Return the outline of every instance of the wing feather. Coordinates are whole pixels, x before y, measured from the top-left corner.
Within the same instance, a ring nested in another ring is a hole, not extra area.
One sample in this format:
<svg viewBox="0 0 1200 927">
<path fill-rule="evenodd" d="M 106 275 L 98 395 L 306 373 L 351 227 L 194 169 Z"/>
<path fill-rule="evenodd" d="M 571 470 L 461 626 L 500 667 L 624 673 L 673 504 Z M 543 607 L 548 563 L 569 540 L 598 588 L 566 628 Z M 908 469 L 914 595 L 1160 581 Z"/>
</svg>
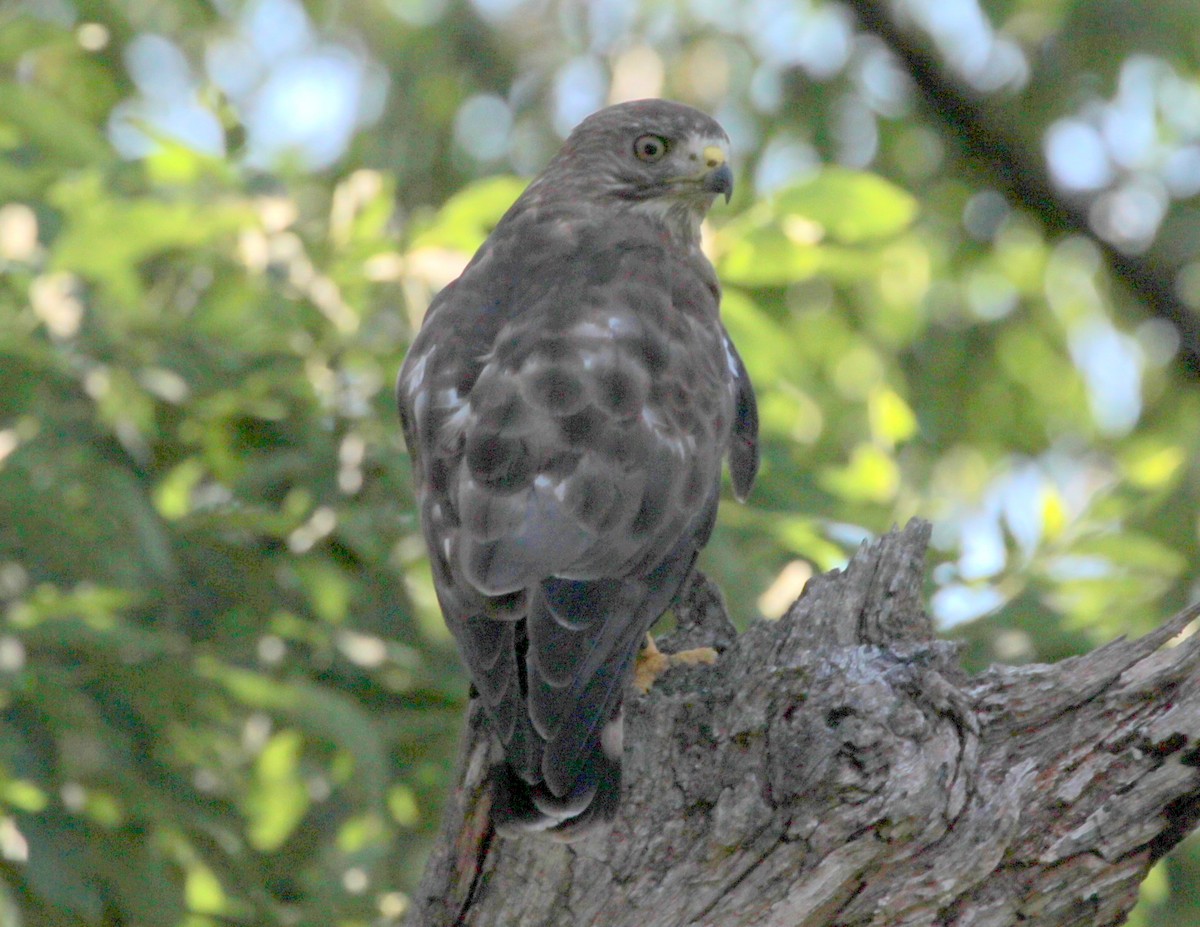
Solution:
<svg viewBox="0 0 1200 927">
<path fill-rule="evenodd" d="M 699 552 L 711 532 L 717 505 L 716 484 L 704 508 L 693 517 L 690 529 L 649 573 L 617 582 L 575 583 L 554 580 L 543 583 L 535 596 L 528 620 L 531 643 L 527 656 L 528 706 L 535 728 L 546 740 L 541 769 L 548 787 L 558 795 L 569 790 L 599 746 L 600 730 L 620 706 L 620 697 L 629 682 L 635 656 L 649 628 L 670 605 L 691 570 Z M 574 614 L 591 616 L 589 624 L 576 629 L 556 617 L 553 610 L 570 608 Z M 533 642 L 541 636 L 560 645 L 540 648 Z"/>
<path fill-rule="evenodd" d="M 758 439 L 758 415 L 756 398 L 750 378 L 743 361 L 728 335 L 724 335 L 724 343 L 730 362 L 734 395 L 734 418 L 729 447 L 729 464 L 734 493 L 738 501 L 744 501 L 748 496 L 758 471 L 760 462 Z"/>
</svg>

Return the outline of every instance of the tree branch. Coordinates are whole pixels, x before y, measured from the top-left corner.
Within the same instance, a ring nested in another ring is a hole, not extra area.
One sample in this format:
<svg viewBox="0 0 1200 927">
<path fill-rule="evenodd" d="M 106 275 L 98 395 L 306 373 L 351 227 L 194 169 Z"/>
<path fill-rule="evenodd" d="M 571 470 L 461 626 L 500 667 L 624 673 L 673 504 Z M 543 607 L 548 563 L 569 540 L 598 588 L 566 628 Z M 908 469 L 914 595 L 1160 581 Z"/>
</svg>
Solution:
<svg viewBox="0 0 1200 927">
<path fill-rule="evenodd" d="M 647 696 L 627 696 L 626 787 L 613 833 L 570 845 L 493 835 L 484 783 L 490 749 L 477 708 L 469 716 L 457 778 L 438 842 L 409 915 L 409 927 L 579 925 L 818 927 L 837 925 L 987 927 L 1112 924 L 1131 908 L 1148 867 L 1196 825 L 1200 812 L 1200 635 L 1179 636 L 1200 611 L 1191 608 L 1141 640 L 1117 642 L 1053 666 L 995 667 L 972 679 L 960 671 L 955 644 L 935 640 L 920 598 L 929 525 L 917 521 L 859 551 L 846 570 L 815 578 L 781 621 L 757 623 L 735 638 L 716 589 L 696 576 L 678 609 L 680 630 L 659 643 L 666 650 L 708 642 L 723 652 L 715 666 L 671 669 Z"/>
<path fill-rule="evenodd" d="M 886 10 L 884 0 L 842 0 L 858 17 L 861 27 L 879 37 L 900 60 L 931 111 L 951 130 L 964 151 L 990 175 L 992 182 L 1020 207 L 1037 216 L 1048 230 L 1073 232 L 1088 237 L 1101 250 L 1116 277 L 1124 282 L 1151 314 L 1169 323 L 1179 336 L 1179 362 L 1189 375 L 1200 378 L 1200 318 L 1176 293 L 1173 268 L 1164 266 L 1150 254 L 1131 255 L 1094 233 L 1088 217 L 1089 199 L 1068 196 L 1053 185 L 1041 157 L 1006 133 L 989 114 L 986 102 L 947 75 L 937 56 L 921 44 L 911 33 L 900 28 Z"/>
</svg>

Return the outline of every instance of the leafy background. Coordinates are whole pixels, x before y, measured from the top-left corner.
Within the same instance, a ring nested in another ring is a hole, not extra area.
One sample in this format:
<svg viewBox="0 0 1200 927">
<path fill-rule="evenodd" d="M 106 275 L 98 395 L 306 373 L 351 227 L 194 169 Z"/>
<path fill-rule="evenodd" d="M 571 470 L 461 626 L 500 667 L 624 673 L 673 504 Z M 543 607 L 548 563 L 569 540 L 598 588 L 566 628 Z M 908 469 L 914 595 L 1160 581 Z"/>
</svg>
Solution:
<svg viewBox="0 0 1200 927">
<path fill-rule="evenodd" d="M 750 506 L 727 505 L 705 560 L 741 621 L 778 616 L 813 572 L 841 565 L 860 541 L 916 514 L 935 522 L 930 605 L 946 634 L 966 641 L 970 665 L 1055 659 L 1149 628 L 1200 592 L 1200 389 L 1200 13 L 1191 0 L 878 0 L 667 0 L 594 4 L 544 0 L 312 0 L 11 0 L 0 8 L 0 924 L 391 924 L 401 918 L 439 814 L 467 689 L 433 602 L 390 385 L 429 297 L 454 276 L 512 198 L 578 119 L 610 100 L 665 94 L 713 111 L 733 135 L 740 182 L 732 208 L 716 210 L 705 240 L 726 285 L 725 316 L 760 390 L 766 462 Z M 1133 920 L 1141 926 L 1200 922 L 1200 852 L 1193 840 L 1154 869 Z"/>
</svg>

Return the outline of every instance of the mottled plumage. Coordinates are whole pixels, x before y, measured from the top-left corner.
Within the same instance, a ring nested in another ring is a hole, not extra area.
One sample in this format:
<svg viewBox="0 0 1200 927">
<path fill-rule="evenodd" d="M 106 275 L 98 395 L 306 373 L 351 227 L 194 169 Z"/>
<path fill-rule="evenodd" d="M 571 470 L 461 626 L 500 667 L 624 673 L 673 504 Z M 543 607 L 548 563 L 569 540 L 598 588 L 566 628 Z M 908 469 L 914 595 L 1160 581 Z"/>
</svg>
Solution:
<svg viewBox="0 0 1200 927">
<path fill-rule="evenodd" d="M 757 472 L 755 400 L 745 369 L 718 317 L 719 286 L 712 267 L 699 249 L 699 225 L 715 195 L 732 191 L 725 132 L 710 117 L 680 104 L 650 99 L 607 108 L 585 120 L 507 213 L 458 279 L 436 296 L 399 374 L 398 397 L 438 599 L 506 759 L 494 772 L 494 819 L 502 831 L 543 830 L 567 840 L 612 817 L 620 795 L 621 703 L 639 646 L 651 624 L 669 607 L 711 532 L 716 512 L 722 458 L 728 454 L 735 493 L 744 498 Z"/>
</svg>

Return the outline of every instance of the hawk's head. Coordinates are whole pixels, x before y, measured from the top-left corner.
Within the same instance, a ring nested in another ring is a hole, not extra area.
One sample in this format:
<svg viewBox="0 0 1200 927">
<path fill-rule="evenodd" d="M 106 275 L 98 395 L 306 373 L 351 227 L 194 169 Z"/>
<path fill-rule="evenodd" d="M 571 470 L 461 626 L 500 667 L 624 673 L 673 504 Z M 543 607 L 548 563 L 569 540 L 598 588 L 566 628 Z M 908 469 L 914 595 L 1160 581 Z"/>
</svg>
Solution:
<svg viewBox="0 0 1200 927">
<path fill-rule="evenodd" d="M 535 184 L 538 197 L 571 197 L 605 206 L 629 208 L 665 221 L 672 230 L 694 239 L 700 222 L 718 194 L 729 200 L 733 189 L 733 175 L 729 165 L 729 137 L 714 119 L 691 107 L 666 100 L 648 99 L 610 106 L 584 119 L 569 136 L 562 149 Z"/>
</svg>

